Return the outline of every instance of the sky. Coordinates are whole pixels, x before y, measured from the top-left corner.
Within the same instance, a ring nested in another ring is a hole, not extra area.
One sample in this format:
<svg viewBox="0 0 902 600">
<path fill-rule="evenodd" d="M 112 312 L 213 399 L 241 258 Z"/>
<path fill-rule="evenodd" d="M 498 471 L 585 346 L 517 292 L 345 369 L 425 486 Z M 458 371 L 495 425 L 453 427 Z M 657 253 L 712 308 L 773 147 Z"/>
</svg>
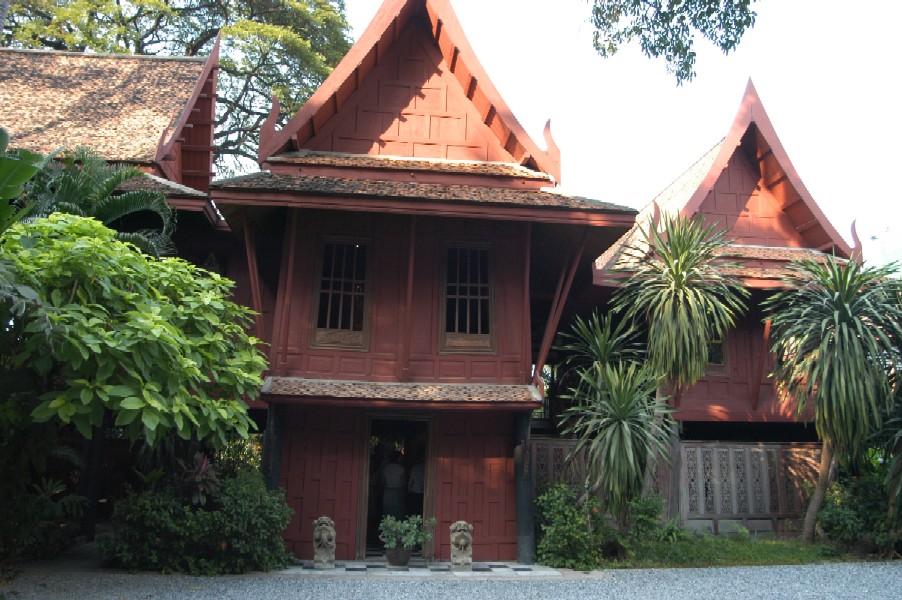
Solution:
<svg viewBox="0 0 902 600">
<path fill-rule="evenodd" d="M 774 128 L 804 184 L 840 234 L 851 244 L 850 225 L 855 219 L 868 263 L 902 258 L 902 193 L 895 174 L 902 173 L 902 122 L 899 92 L 902 82 L 902 47 L 898 42 L 902 3 L 894 0 L 759 0 L 754 6 L 758 14 L 755 27 L 746 33 L 736 51 L 726 56 L 705 40 L 697 40 L 696 79 L 679 87 L 661 59 L 646 58 L 636 44 L 625 47 L 613 58 L 601 59 L 593 49 L 589 0 L 450 0 L 465 33 L 486 72 L 523 127 L 540 147 L 544 147 L 542 130 L 547 119 L 562 154 L 562 192 L 639 208 L 645 205 L 728 133 L 749 78 L 753 81 Z M 347 15 L 356 40 L 374 16 L 382 0 L 346 0 Z"/>
</svg>

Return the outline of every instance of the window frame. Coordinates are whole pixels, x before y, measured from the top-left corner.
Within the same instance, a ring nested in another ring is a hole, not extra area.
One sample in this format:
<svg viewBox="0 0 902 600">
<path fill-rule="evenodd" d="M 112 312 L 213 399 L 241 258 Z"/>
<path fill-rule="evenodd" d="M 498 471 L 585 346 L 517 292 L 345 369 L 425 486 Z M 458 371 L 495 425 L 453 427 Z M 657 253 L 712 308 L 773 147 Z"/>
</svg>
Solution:
<svg viewBox="0 0 902 600">
<path fill-rule="evenodd" d="M 473 242 L 445 241 L 441 247 L 442 255 L 440 263 L 441 269 L 439 280 L 439 318 L 438 322 L 439 336 L 439 354 L 496 354 L 497 326 L 495 299 L 495 273 L 492 246 L 489 242 Z M 488 333 L 482 334 L 447 332 L 448 274 L 448 266 L 450 255 L 452 250 L 483 250 L 486 254 L 486 267 L 488 294 Z"/>
<path fill-rule="evenodd" d="M 371 238 L 346 236 L 324 236 L 319 240 L 314 278 L 314 294 L 312 303 L 308 341 L 310 348 L 338 349 L 364 352 L 369 351 L 370 343 L 373 284 L 373 242 Z M 322 328 L 318 326 L 324 272 L 326 248 L 328 244 L 339 245 L 359 244 L 366 248 L 364 286 L 362 315 L 363 319 L 360 331 L 328 328 Z"/>
<path fill-rule="evenodd" d="M 706 371 L 706 376 L 725 377 L 728 375 L 728 368 L 727 339 L 723 339 L 711 338 L 708 343 L 708 361 Z M 721 346 L 722 363 L 711 362 L 711 346 L 718 344 Z"/>
</svg>

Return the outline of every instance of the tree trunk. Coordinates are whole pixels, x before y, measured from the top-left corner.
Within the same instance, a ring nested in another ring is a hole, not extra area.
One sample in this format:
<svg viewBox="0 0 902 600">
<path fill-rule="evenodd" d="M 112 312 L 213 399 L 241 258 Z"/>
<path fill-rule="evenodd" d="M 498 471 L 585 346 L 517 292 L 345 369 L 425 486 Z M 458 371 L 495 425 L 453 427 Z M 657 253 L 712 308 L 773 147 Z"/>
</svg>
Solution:
<svg viewBox="0 0 902 600">
<path fill-rule="evenodd" d="M 9 0 L 0 0 L 0 38 L 2 38 L 2 35 L 5 28 L 5 24 L 8 13 L 9 5 Z M 0 39 L 0 43 L 2 43 L 2 39 Z"/>
<path fill-rule="evenodd" d="M 809 502 L 804 521 L 802 533 L 802 541 L 806 543 L 814 543 L 814 538 L 817 515 L 822 506 L 827 489 L 833 476 L 834 462 L 834 457 L 831 445 L 826 440 L 823 443 L 818 477 L 816 485 Z"/>
</svg>

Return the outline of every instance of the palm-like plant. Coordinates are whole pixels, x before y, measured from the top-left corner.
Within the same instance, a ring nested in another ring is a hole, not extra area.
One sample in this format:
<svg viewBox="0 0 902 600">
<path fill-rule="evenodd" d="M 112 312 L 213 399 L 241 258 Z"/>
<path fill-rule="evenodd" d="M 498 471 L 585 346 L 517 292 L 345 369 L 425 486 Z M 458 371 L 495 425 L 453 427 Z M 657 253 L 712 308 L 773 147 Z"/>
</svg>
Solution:
<svg viewBox="0 0 902 600">
<path fill-rule="evenodd" d="M 171 240 L 175 227 L 175 212 L 167 203 L 163 194 L 149 190 L 134 190 L 118 193 L 120 186 L 128 180 L 143 176 L 142 172 L 135 167 L 123 165 L 110 165 L 91 150 L 79 148 L 71 154 L 47 165 L 30 183 L 22 200 L 33 202 L 34 206 L 29 216 L 33 218 L 43 217 L 55 212 L 60 212 L 94 218 L 116 231 L 119 240 L 135 244 L 142 252 L 155 256 L 174 254 L 175 250 Z M 147 214 L 159 222 L 159 229 L 146 228 L 128 231 L 124 231 L 124 220 Z"/>
<path fill-rule="evenodd" d="M 896 300 L 900 284 L 894 277 L 896 266 L 872 267 L 829 258 L 823 262 L 807 260 L 794 264 L 784 281 L 787 287 L 764 303 L 772 318 L 773 351 L 776 355 L 775 379 L 781 396 L 795 402 L 800 414 L 813 407 L 815 428 L 823 443 L 818 480 L 807 509 L 802 535 L 805 541 L 813 541 L 816 514 L 820 509 L 837 459 L 852 460 L 861 455 L 868 438 L 882 424 L 882 416 L 892 405 L 892 388 L 900 360 L 898 348 L 902 339 L 902 310 Z"/>
<path fill-rule="evenodd" d="M 641 493 L 647 465 L 658 457 L 666 454 L 666 442 L 669 437 L 672 423 L 666 399 L 657 394 L 660 376 L 647 365 L 640 365 L 634 362 L 617 362 L 612 364 L 597 364 L 577 370 L 580 381 L 572 398 L 575 403 L 563 414 L 563 422 L 567 424 L 564 433 L 576 437 L 578 441 L 572 455 L 584 452 L 587 463 L 586 483 L 591 490 L 600 492 L 607 508 L 621 526 L 625 525 L 627 504 Z"/>
<path fill-rule="evenodd" d="M 670 384 L 678 392 L 699 380 L 707 369 L 709 344 L 716 339 L 723 339 L 745 309 L 744 299 L 749 293 L 736 278 L 724 273 L 718 251 L 728 243 L 725 232 L 697 217 L 692 218 L 677 215 L 664 217 L 661 232 L 652 224 L 642 230 L 642 243 L 630 250 L 632 262 L 626 269 L 632 273 L 614 297 L 614 309 L 647 325 L 647 360 L 653 371 L 665 374 Z"/>
</svg>

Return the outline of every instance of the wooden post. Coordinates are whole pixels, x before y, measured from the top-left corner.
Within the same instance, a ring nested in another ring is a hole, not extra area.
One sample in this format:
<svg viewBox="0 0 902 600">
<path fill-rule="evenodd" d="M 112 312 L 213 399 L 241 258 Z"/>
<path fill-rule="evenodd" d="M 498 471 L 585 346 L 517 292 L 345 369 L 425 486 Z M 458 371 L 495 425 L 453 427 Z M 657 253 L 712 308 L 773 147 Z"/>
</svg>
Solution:
<svg viewBox="0 0 902 600">
<path fill-rule="evenodd" d="M 757 411 L 760 393 L 760 389 L 762 382 L 764 366 L 769 350 L 770 334 L 771 325 L 772 321 L 769 319 L 765 321 L 763 333 L 762 344 L 756 369 L 750 392 L 750 402 L 753 410 Z"/>
<path fill-rule="evenodd" d="M 267 488 L 272 490 L 279 488 L 282 447 L 284 436 L 284 426 L 285 404 L 269 404 L 267 412 L 267 421 L 264 436 L 264 441 L 262 466 Z"/>
<path fill-rule="evenodd" d="M 533 471 L 529 458 L 529 437 L 531 412 L 516 412 L 514 416 L 514 467 L 517 541 L 517 561 L 522 564 L 535 564 L 535 539 L 533 497 Z"/>
</svg>

